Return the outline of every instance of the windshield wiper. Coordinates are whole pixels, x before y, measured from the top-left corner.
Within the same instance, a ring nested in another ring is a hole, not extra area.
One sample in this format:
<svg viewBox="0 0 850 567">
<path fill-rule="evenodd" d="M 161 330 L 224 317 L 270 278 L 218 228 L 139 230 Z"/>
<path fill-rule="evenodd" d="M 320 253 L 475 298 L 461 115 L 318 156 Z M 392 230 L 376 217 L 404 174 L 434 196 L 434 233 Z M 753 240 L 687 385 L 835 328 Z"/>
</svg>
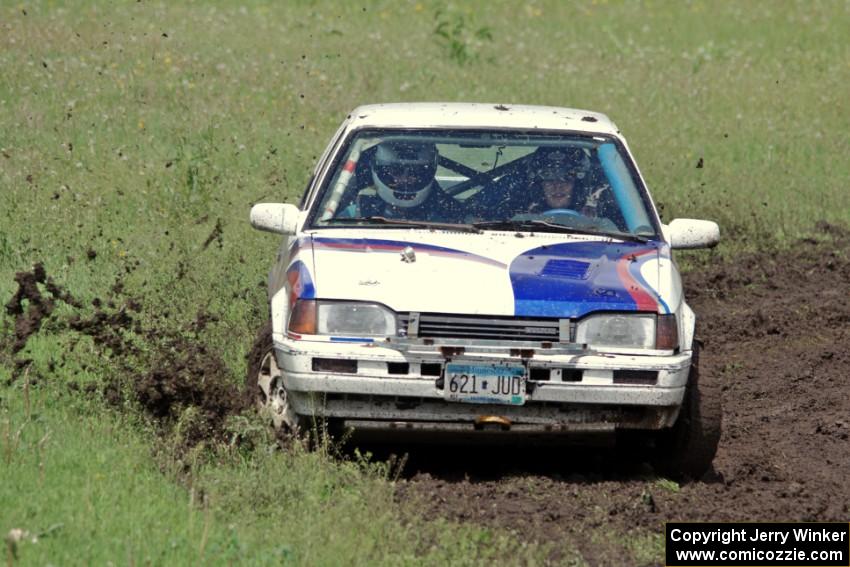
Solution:
<svg viewBox="0 0 850 567">
<path fill-rule="evenodd" d="M 601 231 L 590 229 L 572 227 L 537 219 L 517 220 L 511 220 L 507 219 L 496 221 L 484 221 L 473 223 L 472 226 L 484 230 L 532 230 L 551 232 L 557 232 L 615 238 L 619 239 L 644 243 L 648 242 L 649 238 L 639 235 L 614 231 Z"/>
<path fill-rule="evenodd" d="M 348 223 L 359 224 L 368 223 L 394 225 L 404 226 L 416 228 L 450 230 L 475 233 L 482 233 L 481 229 L 474 225 L 436 222 L 416 220 L 387 218 L 382 216 L 369 216 L 367 217 L 345 217 L 329 219 L 323 222 L 331 224 L 341 224 Z"/>
</svg>

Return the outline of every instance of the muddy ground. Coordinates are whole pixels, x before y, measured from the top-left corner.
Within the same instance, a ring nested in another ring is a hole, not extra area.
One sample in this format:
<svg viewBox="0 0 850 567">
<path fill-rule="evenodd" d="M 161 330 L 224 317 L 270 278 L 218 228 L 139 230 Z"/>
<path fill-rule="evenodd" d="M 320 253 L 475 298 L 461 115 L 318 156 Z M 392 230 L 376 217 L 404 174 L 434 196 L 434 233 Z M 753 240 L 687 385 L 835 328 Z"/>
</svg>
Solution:
<svg viewBox="0 0 850 567">
<path fill-rule="evenodd" d="M 0 335 L 0 365 L 10 356 L 13 369 L 10 383 L 25 376 L 32 385 L 48 379 L 33 366 L 33 360 L 22 354 L 30 338 L 47 327 L 49 333 L 60 334 L 71 331 L 69 342 L 71 348 L 82 336 L 90 337 L 100 360 L 83 363 L 83 368 L 98 367 L 111 378 L 101 383 L 88 382 L 84 387 L 88 394 L 99 393 L 108 404 L 122 409 L 127 402 L 136 404 L 164 431 L 169 431 L 181 420 L 180 437 L 175 448 L 181 452 L 202 443 L 217 443 L 231 437 L 225 426 L 227 417 L 247 409 L 247 400 L 222 359 L 206 345 L 201 335 L 208 324 L 218 319 L 200 310 L 192 321 L 182 324 L 169 324 L 167 314 L 148 315 L 144 325 L 140 320 L 143 301 L 127 295 L 120 277 L 103 298 L 95 297 L 87 308 L 70 291 L 59 285 L 46 272 L 40 261 L 29 271 L 18 272 L 14 278 L 19 288 L 4 307 L 13 332 L 4 340 Z M 56 367 L 64 367 L 68 361 L 64 353 L 48 362 L 47 374 L 52 375 Z M 71 313 L 56 317 L 55 309 L 60 302 L 72 307 Z M 65 385 L 72 390 L 80 390 L 80 385 L 72 380 Z"/>
<path fill-rule="evenodd" d="M 850 353 L 850 232 L 823 225 L 818 240 L 803 240 L 787 251 L 742 256 L 735 263 L 711 264 L 691 272 L 685 278 L 688 300 L 699 316 L 698 334 L 705 342 L 701 361 L 702 373 L 719 376 L 723 383 L 724 427 L 714 471 L 701 481 L 680 486 L 660 478 L 641 459 L 625 458 L 612 447 L 567 447 L 519 451 L 500 447 L 477 450 L 443 448 L 411 451 L 396 490 L 399 501 L 415 503 L 415 513 L 513 530 L 519 539 L 553 544 L 552 559 L 567 559 L 566 551 L 574 547 L 593 565 L 651 564 L 661 556 L 658 541 L 665 521 L 846 521 L 850 514 L 850 440 Z M 184 436 L 186 447 L 227 437 L 224 425 L 227 416 L 244 410 L 244 399 L 222 361 L 206 349 L 200 334 L 211 318 L 200 312 L 196 320 L 177 329 L 155 320 L 142 327 L 137 320 L 139 301 L 126 297 L 119 280 L 106 298 L 92 300 L 92 308 L 81 314 L 80 303 L 37 266 L 16 276 L 19 290 L 4 307 L 13 325 L 3 350 L 13 357 L 16 380 L 32 362 L 23 355 L 27 340 L 48 322 L 53 331 L 68 329 L 91 337 L 105 358 L 126 366 L 127 383 L 106 383 L 99 388 L 106 400 L 120 407 L 128 396 L 167 429 L 188 407 L 194 408 L 196 417 Z M 60 301 L 79 309 L 77 314 L 56 321 L 53 308 Z M 205 380 L 196 381 L 198 368 Z"/>
<path fill-rule="evenodd" d="M 701 370 L 723 378 L 724 426 L 714 472 L 702 481 L 679 486 L 658 479 L 646 464 L 620 458 L 614 449 L 550 449 L 520 452 L 454 450 L 413 454 L 408 465 L 408 477 L 400 482 L 399 498 L 416 501 L 421 514 L 511 529 L 522 539 L 554 543 L 556 559 L 564 542 L 580 551 L 591 564 L 630 564 L 647 561 L 644 546 L 652 534 L 662 534 L 664 521 L 846 521 L 850 513 L 850 352 L 850 234 L 831 227 L 819 227 L 827 241 L 804 240 L 787 252 L 745 256 L 732 264 L 708 266 L 686 275 L 688 301 L 699 315 L 698 334 L 705 341 Z"/>
</svg>

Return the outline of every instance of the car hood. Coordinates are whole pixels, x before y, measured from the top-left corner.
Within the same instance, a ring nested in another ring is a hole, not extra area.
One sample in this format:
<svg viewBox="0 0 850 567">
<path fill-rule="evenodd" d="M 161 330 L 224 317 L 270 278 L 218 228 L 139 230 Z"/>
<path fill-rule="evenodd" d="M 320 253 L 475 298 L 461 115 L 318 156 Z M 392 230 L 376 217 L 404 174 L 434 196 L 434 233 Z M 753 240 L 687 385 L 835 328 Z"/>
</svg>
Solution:
<svg viewBox="0 0 850 567">
<path fill-rule="evenodd" d="M 546 233 L 532 235 L 509 232 L 462 233 L 445 231 L 408 230 L 334 230 L 310 235 L 299 240 L 299 247 L 303 252 L 299 258 L 310 260 L 299 268 L 311 280 L 310 293 L 315 298 L 380 302 L 396 311 L 576 318 L 594 311 L 645 311 L 668 313 L 676 309 L 681 297 L 681 284 L 666 243 L 653 241 L 642 243 L 587 236 Z"/>
</svg>

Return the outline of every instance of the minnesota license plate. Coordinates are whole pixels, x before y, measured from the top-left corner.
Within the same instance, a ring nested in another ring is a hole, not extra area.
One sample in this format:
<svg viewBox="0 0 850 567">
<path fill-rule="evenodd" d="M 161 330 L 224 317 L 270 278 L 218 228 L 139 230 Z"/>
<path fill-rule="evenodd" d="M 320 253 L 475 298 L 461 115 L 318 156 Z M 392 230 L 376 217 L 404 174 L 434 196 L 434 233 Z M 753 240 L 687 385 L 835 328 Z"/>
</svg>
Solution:
<svg viewBox="0 0 850 567">
<path fill-rule="evenodd" d="M 448 363 L 446 367 L 445 373 L 444 394 L 446 400 L 458 402 L 490 404 L 524 405 L 526 396 L 526 370 L 523 366 L 511 365 L 477 365 Z"/>
</svg>

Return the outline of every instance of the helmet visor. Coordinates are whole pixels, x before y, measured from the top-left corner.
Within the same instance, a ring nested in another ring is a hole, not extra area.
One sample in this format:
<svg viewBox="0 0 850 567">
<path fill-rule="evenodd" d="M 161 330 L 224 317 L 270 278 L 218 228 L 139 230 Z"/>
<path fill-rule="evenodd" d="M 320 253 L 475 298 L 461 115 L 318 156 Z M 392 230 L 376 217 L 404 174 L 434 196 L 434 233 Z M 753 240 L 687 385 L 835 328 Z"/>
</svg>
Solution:
<svg viewBox="0 0 850 567">
<path fill-rule="evenodd" d="M 434 178 L 436 167 L 434 164 L 388 164 L 384 165 L 375 165 L 374 170 L 380 181 L 395 192 L 417 192 L 427 187 Z"/>
</svg>

